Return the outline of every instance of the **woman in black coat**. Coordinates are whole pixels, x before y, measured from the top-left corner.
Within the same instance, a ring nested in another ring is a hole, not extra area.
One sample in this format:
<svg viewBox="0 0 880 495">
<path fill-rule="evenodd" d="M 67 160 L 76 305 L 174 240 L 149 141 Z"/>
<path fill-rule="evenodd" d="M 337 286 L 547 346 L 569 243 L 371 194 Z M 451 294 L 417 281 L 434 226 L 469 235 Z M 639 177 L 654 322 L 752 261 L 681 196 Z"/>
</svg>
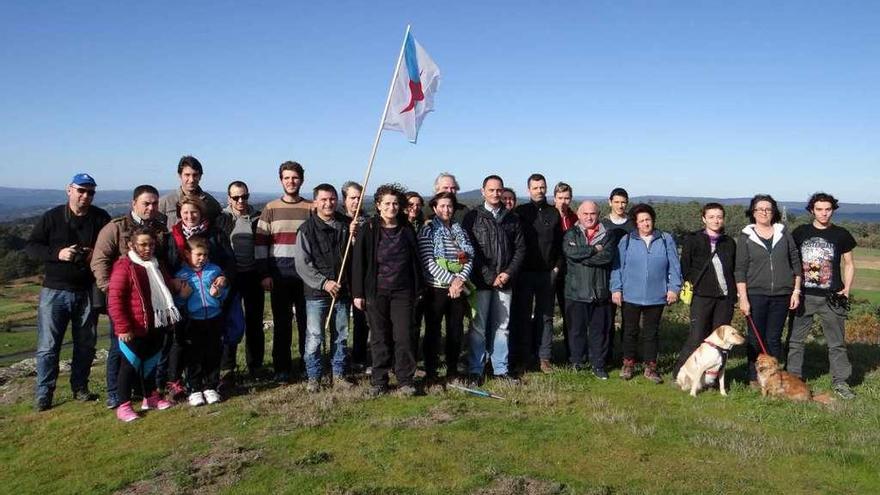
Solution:
<svg viewBox="0 0 880 495">
<path fill-rule="evenodd" d="M 724 233 L 725 210 L 720 203 L 708 203 L 702 207 L 702 221 L 705 227 L 689 235 L 682 244 L 681 262 L 682 278 L 693 285 L 693 297 L 690 308 L 690 333 L 681 350 L 673 370 L 673 378 L 677 375 L 678 371 L 692 353 L 716 327 L 731 323 L 737 293 L 735 284 L 734 273 L 736 250 L 736 241 Z"/>
</svg>

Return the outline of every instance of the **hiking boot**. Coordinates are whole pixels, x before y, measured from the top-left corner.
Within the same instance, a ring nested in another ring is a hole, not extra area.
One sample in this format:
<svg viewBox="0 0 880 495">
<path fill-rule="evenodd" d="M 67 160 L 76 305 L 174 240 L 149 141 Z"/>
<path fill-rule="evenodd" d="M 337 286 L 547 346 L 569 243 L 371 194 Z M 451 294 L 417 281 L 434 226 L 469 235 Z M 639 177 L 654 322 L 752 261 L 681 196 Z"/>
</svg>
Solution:
<svg viewBox="0 0 880 495">
<path fill-rule="evenodd" d="M 88 388 L 85 388 L 80 390 L 75 391 L 73 395 L 74 399 L 81 402 L 90 402 L 97 401 L 99 397 L 97 394 L 90 392 Z"/>
<path fill-rule="evenodd" d="M 595 377 L 601 380 L 608 380 L 609 378 L 609 374 L 602 368 L 594 368 L 593 371 L 592 371 Z"/>
<path fill-rule="evenodd" d="M 856 396 L 855 394 L 847 383 L 839 383 L 832 387 L 833 391 L 844 400 L 850 400 L 855 398 Z"/>
<path fill-rule="evenodd" d="M 158 410 L 165 410 L 173 406 L 173 403 L 166 400 L 164 398 L 158 391 L 154 391 L 149 397 L 143 399 L 141 406 L 141 411 L 153 409 Z"/>
<path fill-rule="evenodd" d="M 465 387 L 472 388 L 480 387 L 481 377 L 479 374 L 468 374 L 464 384 Z"/>
<path fill-rule="evenodd" d="M 205 405 L 206 401 L 204 396 L 202 392 L 194 392 L 188 396 L 188 401 L 189 405 L 193 407 L 197 407 Z"/>
<path fill-rule="evenodd" d="M 183 399 L 186 395 L 186 390 L 179 381 L 169 381 L 166 385 L 166 390 L 170 397 L 174 400 L 179 401 Z"/>
<path fill-rule="evenodd" d="M 635 365 L 634 361 L 625 359 L 622 368 L 620 372 L 620 378 L 624 380 L 630 380 L 634 377 Z"/>
<path fill-rule="evenodd" d="M 388 389 L 386 385 L 374 385 L 370 387 L 369 392 L 370 397 L 376 398 L 387 393 Z"/>
<path fill-rule="evenodd" d="M 548 374 L 553 372 L 553 367 L 549 359 L 541 359 L 539 364 L 540 368 L 540 371 L 543 373 Z"/>
<path fill-rule="evenodd" d="M 42 412 L 51 409 L 52 403 L 51 399 L 46 398 L 42 398 L 36 400 L 35 407 L 36 412 Z"/>
<path fill-rule="evenodd" d="M 306 391 L 311 394 L 320 392 L 320 383 L 319 379 L 315 378 L 309 378 L 306 387 Z"/>
<path fill-rule="evenodd" d="M 229 371 L 220 378 L 220 381 L 218 387 L 218 392 L 222 395 L 227 396 L 232 395 L 232 393 L 235 389 L 236 386 L 235 373 L 234 371 Z"/>
<path fill-rule="evenodd" d="M 213 404 L 217 403 L 221 401 L 221 397 L 219 393 L 215 390 L 211 389 L 207 389 L 202 392 L 204 399 L 207 404 Z"/>
<path fill-rule="evenodd" d="M 647 363 L 647 364 L 644 370 L 643 375 L 646 379 L 656 384 L 662 384 L 663 380 L 661 376 L 656 372 L 656 363 Z"/>
<path fill-rule="evenodd" d="M 116 413 L 117 419 L 127 423 L 135 420 L 139 419 L 139 415 L 132 409 L 131 401 L 129 401 L 119 405 L 116 409 Z"/>
</svg>

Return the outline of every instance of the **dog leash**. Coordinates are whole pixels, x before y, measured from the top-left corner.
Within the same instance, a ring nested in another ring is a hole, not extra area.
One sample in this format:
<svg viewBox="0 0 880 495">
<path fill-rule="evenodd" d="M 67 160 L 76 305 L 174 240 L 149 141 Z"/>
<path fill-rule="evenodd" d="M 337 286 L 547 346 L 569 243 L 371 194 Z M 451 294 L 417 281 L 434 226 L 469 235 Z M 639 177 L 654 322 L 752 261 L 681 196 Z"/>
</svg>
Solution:
<svg viewBox="0 0 880 495">
<path fill-rule="evenodd" d="M 751 315 L 745 315 L 746 318 L 764 354 L 769 354 L 760 335 L 752 318 Z"/>
</svg>

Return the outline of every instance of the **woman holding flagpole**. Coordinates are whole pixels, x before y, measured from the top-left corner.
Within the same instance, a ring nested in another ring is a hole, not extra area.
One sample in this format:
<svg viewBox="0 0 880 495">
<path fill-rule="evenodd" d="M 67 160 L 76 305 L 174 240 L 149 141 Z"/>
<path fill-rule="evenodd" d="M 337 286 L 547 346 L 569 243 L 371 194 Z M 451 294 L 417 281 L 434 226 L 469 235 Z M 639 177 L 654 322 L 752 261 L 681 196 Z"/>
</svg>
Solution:
<svg viewBox="0 0 880 495">
<path fill-rule="evenodd" d="M 357 243 L 353 244 L 352 279 L 352 295 L 355 306 L 367 313 L 370 327 L 370 342 L 373 365 L 371 377 L 371 394 L 377 396 L 388 392 L 389 370 L 393 366 L 400 393 L 405 396 L 415 395 L 414 378 L 416 363 L 412 343 L 411 325 L 416 298 L 422 285 L 416 233 L 408 221 L 403 207 L 406 203 L 403 189 L 398 185 L 386 184 L 377 188 L 374 199 L 378 214 L 364 224 Z"/>
</svg>

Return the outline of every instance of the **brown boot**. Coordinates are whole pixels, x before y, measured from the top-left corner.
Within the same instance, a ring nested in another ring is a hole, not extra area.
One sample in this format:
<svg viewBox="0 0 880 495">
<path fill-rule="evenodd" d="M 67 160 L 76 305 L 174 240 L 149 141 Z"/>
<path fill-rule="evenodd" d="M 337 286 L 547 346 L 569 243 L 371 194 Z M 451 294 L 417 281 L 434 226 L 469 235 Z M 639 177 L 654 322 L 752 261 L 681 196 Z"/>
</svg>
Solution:
<svg viewBox="0 0 880 495">
<path fill-rule="evenodd" d="M 662 377 L 657 373 L 656 368 L 656 362 L 646 362 L 644 372 L 644 377 L 655 384 L 659 384 L 663 383 Z"/>
<path fill-rule="evenodd" d="M 633 378 L 635 366 L 635 361 L 631 359 L 624 359 L 623 366 L 620 373 L 620 378 L 624 380 L 629 380 Z"/>
<path fill-rule="evenodd" d="M 545 359 L 541 359 L 540 362 L 540 368 L 541 372 L 546 374 L 551 373 L 552 373 L 553 369 L 553 367 L 549 360 Z"/>
</svg>

